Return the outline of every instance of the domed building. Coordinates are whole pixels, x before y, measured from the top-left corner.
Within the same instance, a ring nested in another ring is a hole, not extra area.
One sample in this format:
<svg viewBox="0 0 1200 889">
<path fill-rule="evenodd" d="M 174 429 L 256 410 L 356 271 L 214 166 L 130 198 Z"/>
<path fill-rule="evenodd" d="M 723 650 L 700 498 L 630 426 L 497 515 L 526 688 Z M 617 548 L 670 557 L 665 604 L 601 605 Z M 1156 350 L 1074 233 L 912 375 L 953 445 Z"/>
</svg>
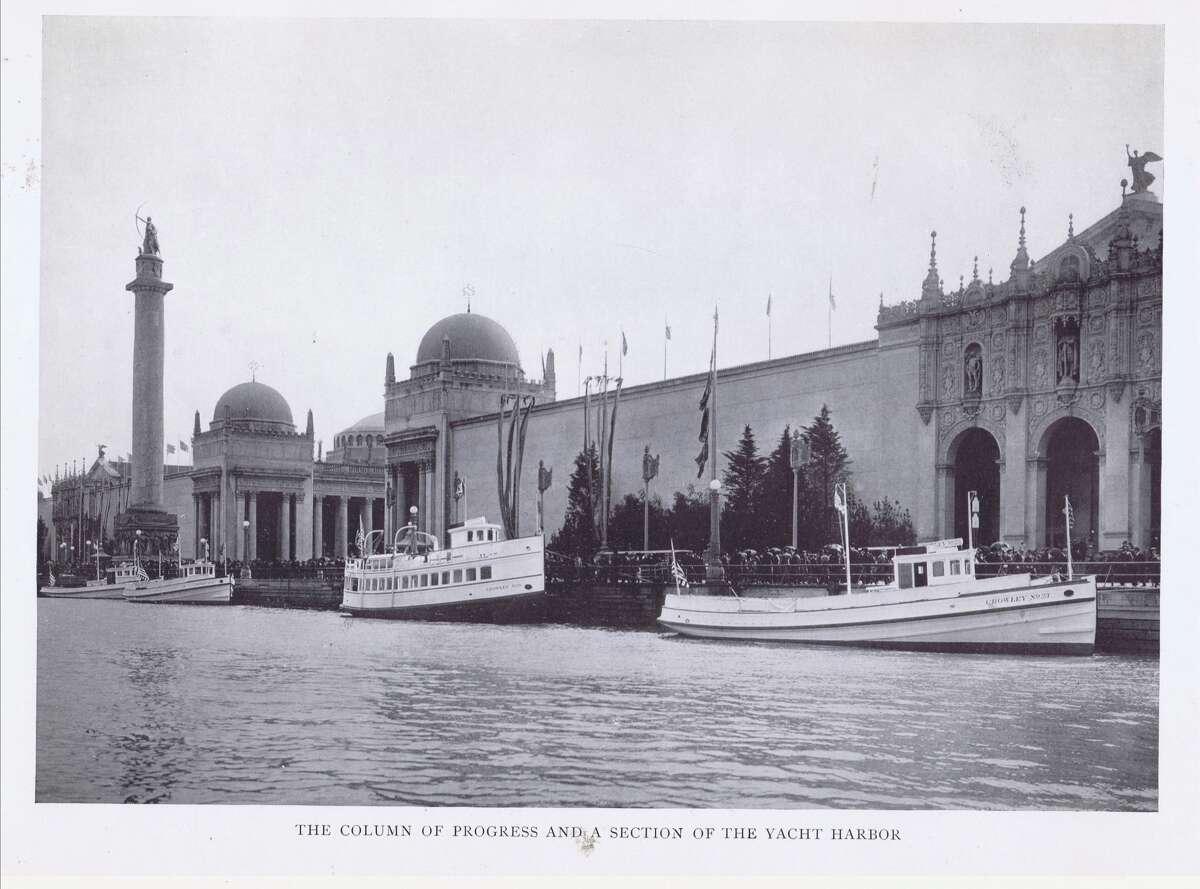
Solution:
<svg viewBox="0 0 1200 889">
<path fill-rule="evenodd" d="M 388 353 L 385 374 L 384 442 L 386 447 L 386 529 L 398 527 L 407 521 L 412 507 L 416 506 L 419 526 L 441 537 L 449 525 L 463 519 L 471 496 L 460 487 L 455 498 L 455 476 L 450 467 L 454 425 L 497 413 L 502 393 L 530 396 L 539 404 L 555 401 L 554 351 L 548 351 L 543 360 L 543 380 L 527 380 L 514 339 L 502 325 L 489 318 L 469 311 L 448 316 L 435 323 L 422 337 L 407 379 L 397 379 L 394 356 Z"/>
</svg>

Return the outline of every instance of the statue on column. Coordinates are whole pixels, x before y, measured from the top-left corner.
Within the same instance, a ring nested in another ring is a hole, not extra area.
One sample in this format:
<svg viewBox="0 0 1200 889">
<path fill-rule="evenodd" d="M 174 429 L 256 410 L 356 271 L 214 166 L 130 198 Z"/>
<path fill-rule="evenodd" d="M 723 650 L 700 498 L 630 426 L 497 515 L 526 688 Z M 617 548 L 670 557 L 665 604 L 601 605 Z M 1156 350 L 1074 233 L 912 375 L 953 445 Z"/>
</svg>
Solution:
<svg viewBox="0 0 1200 889">
<path fill-rule="evenodd" d="M 157 237 L 157 230 L 152 221 L 152 217 L 148 216 L 143 220 L 135 211 L 135 218 L 137 221 L 144 222 L 143 240 L 141 250 L 142 255 L 160 255 L 160 250 L 159 243 Z"/>
<path fill-rule="evenodd" d="M 1133 173 L 1133 194 L 1148 192 L 1149 187 L 1156 177 L 1145 170 L 1146 164 L 1153 162 L 1161 162 L 1163 158 L 1153 152 L 1146 152 L 1140 155 L 1135 149 L 1131 154 L 1127 143 L 1126 147 L 1127 155 L 1127 162 Z"/>
</svg>

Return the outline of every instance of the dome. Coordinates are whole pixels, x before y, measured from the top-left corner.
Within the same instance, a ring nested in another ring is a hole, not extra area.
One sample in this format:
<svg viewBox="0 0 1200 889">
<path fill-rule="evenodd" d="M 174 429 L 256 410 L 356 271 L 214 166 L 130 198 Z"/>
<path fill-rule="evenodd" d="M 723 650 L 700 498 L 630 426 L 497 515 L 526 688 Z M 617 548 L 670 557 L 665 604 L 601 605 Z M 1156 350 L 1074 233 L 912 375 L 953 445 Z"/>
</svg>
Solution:
<svg viewBox="0 0 1200 889">
<path fill-rule="evenodd" d="M 385 428 L 384 417 L 384 413 L 380 412 L 368 416 L 361 419 L 349 427 L 341 431 L 342 433 L 373 432 L 383 432 Z"/>
<path fill-rule="evenodd" d="M 223 422 L 228 408 L 228 415 L 233 419 L 251 419 L 263 422 L 281 423 L 294 428 L 293 416 L 289 405 L 282 395 L 271 387 L 256 381 L 251 381 L 238 384 L 224 393 L 218 401 L 214 410 L 213 424 Z"/>
<path fill-rule="evenodd" d="M 509 334 L 500 324 L 482 315 L 471 313 L 461 313 L 446 317 L 434 324 L 421 339 L 415 364 L 441 360 L 443 338 L 449 337 L 451 359 L 458 361 L 486 361 L 506 363 L 519 366 L 519 358 L 515 342 Z"/>
</svg>

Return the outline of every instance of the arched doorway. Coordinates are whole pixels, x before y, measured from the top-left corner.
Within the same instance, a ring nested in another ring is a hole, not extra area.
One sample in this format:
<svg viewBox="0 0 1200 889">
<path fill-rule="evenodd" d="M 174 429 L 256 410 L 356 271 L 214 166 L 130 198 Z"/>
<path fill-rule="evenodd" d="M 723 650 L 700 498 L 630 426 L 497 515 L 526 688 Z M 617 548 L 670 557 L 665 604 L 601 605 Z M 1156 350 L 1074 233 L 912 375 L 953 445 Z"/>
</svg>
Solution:
<svg viewBox="0 0 1200 889">
<path fill-rule="evenodd" d="M 1064 417 L 1053 424 L 1046 433 L 1046 545 L 1062 547 L 1067 545 L 1063 497 L 1069 496 L 1074 516 L 1071 533 L 1072 541 L 1095 545 L 1098 540 L 1099 494 L 1099 441 L 1093 428 L 1084 420 L 1074 417 Z"/>
<path fill-rule="evenodd" d="M 980 527 L 973 532 L 975 546 L 989 545 L 999 539 L 1000 493 L 1000 450 L 996 439 L 987 431 L 981 428 L 973 428 L 962 434 L 954 448 L 954 536 L 961 537 L 965 543 L 968 538 L 968 518 L 967 499 L 969 491 L 975 491 L 980 499 Z"/>
</svg>

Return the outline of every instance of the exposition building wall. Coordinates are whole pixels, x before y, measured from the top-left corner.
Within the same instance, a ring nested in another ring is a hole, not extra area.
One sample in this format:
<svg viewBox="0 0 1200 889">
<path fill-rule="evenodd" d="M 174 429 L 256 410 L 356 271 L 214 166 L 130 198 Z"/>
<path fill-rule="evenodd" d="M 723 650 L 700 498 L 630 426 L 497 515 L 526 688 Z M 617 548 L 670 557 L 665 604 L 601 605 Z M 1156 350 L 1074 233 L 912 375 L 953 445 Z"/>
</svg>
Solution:
<svg viewBox="0 0 1200 889">
<path fill-rule="evenodd" d="M 916 397 L 917 349 L 915 337 L 901 333 L 889 338 L 719 370 L 716 445 L 721 452 L 734 450 L 746 424 L 751 426 L 763 455 L 775 447 L 785 426 L 806 426 L 825 404 L 852 460 L 854 488 L 866 502 L 888 495 L 913 511 L 914 524 L 923 531 L 932 526 L 931 508 L 921 512 L 920 490 L 932 487 L 932 462 L 912 459 L 920 451 L 923 427 L 912 406 Z M 707 374 L 699 374 L 629 388 L 621 392 L 613 451 L 613 502 L 640 490 L 643 447 L 661 455 L 659 476 L 651 483 L 651 493 L 669 504 L 673 493 L 693 484 L 702 489 L 693 457 L 699 452 L 699 403 Z M 545 494 L 545 521 L 548 534 L 560 528 L 565 514 L 568 483 L 576 456 L 583 448 L 584 400 L 576 398 L 534 407 L 529 421 L 520 498 L 521 533 L 532 532 L 536 528 L 537 461 L 555 470 L 554 484 Z M 467 490 L 459 517 L 500 514 L 496 481 L 496 414 L 450 424 L 449 472 L 461 475 Z"/>
</svg>

